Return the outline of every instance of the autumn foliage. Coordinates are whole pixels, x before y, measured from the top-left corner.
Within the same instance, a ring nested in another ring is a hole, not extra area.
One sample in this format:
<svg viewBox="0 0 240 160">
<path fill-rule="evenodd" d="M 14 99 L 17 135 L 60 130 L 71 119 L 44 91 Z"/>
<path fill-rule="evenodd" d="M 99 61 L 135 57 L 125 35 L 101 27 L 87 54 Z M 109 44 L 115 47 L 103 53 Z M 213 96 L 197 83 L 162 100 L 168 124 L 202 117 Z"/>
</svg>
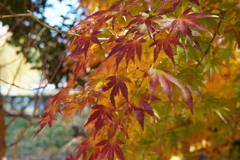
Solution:
<svg viewBox="0 0 240 160">
<path fill-rule="evenodd" d="M 69 54 L 65 62 L 66 68 L 72 72 L 69 78 L 68 87 L 63 89 L 56 95 L 49 99 L 46 105 L 46 112 L 38 124 L 40 128 L 37 134 L 48 124 L 50 128 L 58 113 L 62 115 L 63 119 L 68 118 L 90 106 L 90 115 L 84 126 L 89 130 L 89 137 L 81 142 L 77 148 L 75 154 L 71 154 L 68 159 L 96 159 L 100 160 L 106 158 L 112 160 L 117 156 L 120 160 L 129 159 L 168 159 L 174 155 L 191 159 L 195 156 L 202 154 L 209 157 L 228 156 L 231 144 L 235 140 L 240 138 L 237 134 L 237 129 L 239 121 L 239 103 L 236 99 L 240 98 L 239 89 L 239 74 L 237 70 L 240 65 L 239 60 L 235 55 L 239 54 L 237 48 L 240 48 L 240 7 L 237 1 L 184 0 L 123 0 L 119 1 L 104 1 L 102 5 L 97 1 L 82 1 L 81 5 L 92 6 L 94 2 L 102 9 L 90 15 L 69 31 L 79 36 L 70 36 Z M 84 85 L 79 86 L 79 80 L 84 80 Z M 89 12 L 93 9 L 89 7 Z"/>
</svg>

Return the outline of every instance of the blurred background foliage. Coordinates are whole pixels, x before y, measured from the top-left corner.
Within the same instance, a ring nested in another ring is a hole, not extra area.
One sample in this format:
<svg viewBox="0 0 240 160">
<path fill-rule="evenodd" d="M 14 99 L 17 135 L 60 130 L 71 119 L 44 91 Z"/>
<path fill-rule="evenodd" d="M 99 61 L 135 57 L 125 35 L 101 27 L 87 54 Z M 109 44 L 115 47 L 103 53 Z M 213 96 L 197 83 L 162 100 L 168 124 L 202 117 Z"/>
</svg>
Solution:
<svg viewBox="0 0 240 160">
<path fill-rule="evenodd" d="M 58 83 L 63 77 L 64 75 L 68 75 L 68 72 L 60 72 L 64 69 L 63 60 L 67 53 L 66 49 L 67 45 L 67 39 L 64 39 L 64 35 L 50 30 L 40 24 L 34 20 L 30 17 L 17 17 L 13 18 L 9 18 L 1 19 L 2 25 L 6 25 L 10 26 L 9 30 L 12 34 L 12 39 L 7 43 L 22 48 L 16 53 L 23 54 L 26 58 L 26 62 L 30 62 L 33 69 L 36 69 L 40 71 L 44 74 L 43 78 L 50 80 L 54 74 L 57 74 L 53 78 L 50 83 L 54 83 L 58 87 Z M 81 10 L 78 9 L 79 2 L 75 0 L 74 1 L 48 0 L 13 0 L 5 0 L 2 2 L 0 2 L 0 11 L 2 15 L 9 15 L 16 14 L 25 13 L 29 10 L 37 17 L 42 21 L 59 30 L 67 31 L 77 22 L 84 17 Z M 58 74 L 55 73 L 56 72 L 56 68 L 60 68 Z M 66 79 L 69 76 L 65 76 Z"/>
</svg>

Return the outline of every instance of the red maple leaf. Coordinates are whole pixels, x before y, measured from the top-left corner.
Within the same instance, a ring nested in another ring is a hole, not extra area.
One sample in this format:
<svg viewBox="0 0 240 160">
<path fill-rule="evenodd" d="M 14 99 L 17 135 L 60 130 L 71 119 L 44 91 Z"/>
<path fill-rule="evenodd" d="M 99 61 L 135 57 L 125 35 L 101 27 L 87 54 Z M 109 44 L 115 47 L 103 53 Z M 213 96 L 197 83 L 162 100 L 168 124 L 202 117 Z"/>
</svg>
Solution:
<svg viewBox="0 0 240 160">
<path fill-rule="evenodd" d="M 142 128 L 143 131 L 144 129 L 144 112 L 145 112 L 151 116 L 155 119 L 155 115 L 154 114 L 153 109 L 150 105 L 150 101 L 162 100 L 154 96 L 150 97 L 150 95 L 148 94 L 135 94 L 134 97 L 134 101 L 131 105 L 131 106 L 125 114 L 131 114 L 133 110 L 135 116 Z"/>
<path fill-rule="evenodd" d="M 170 45 L 170 43 L 176 45 L 181 46 L 179 47 L 185 48 L 179 41 L 177 38 L 171 36 L 167 36 L 169 37 L 166 37 L 166 39 L 159 39 L 154 41 L 150 46 L 151 48 L 151 46 L 155 46 L 154 51 L 154 60 L 155 62 L 157 58 L 159 53 L 160 53 L 161 49 L 162 48 L 163 48 L 165 52 L 172 61 L 175 66 L 175 61 L 174 61 L 172 49 Z"/>
<path fill-rule="evenodd" d="M 95 150 L 89 154 L 88 153 L 89 148 L 94 147 L 96 143 L 95 142 L 93 138 L 89 137 L 87 139 L 83 139 L 79 145 L 77 146 L 75 150 L 76 150 L 75 154 L 73 153 L 71 153 L 69 157 L 65 159 L 68 160 L 79 160 L 79 158 L 82 158 L 84 160 L 88 159 L 89 160 L 96 160 L 96 159 L 99 154 L 100 150 L 97 148 L 93 149 Z M 88 157 L 90 158 L 87 158 Z"/>
<path fill-rule="evenodd" d="M 211 32 L 210 32 L 205 28 L 198 22 L 192 19 L 204 18 L 211 17 L 218 17 L 214 15 L 209 15 L 201 13 L 196 13 L 188 14 L 191 10 L 193 8 L 188 8 L 188 9 L 184 11 L 180 17 L 172 22 L 171 25 L 172 28 L 176 26 L 177 23 L 179 28 L 185 37 L 187 35 L 188 27 L 189 26 L 191 26 L 204 31 L 210 34 L 211 35 L 212 35 Z"/>
<path fill-rule="evenodd" d="M 187 34 L 190 38 L 190 41 L 194 47 L 195 48 L 202 53 L 203 56 L 205 54 L 201 48 L 198 41 L 194 39 L 192 32 L 188 27 L 188 31 Z M 197 33 L 199 32 L 194 32 Z"/>
<path fill-rule="evenodd" d="M 112 103 L 115 108 L 115 101 L 114 97 L 120 93 L 118 92 L 121 92 L 123 97 L 125 98 L 128 103 L 128 91 L 127 87 L 125 83 L 131 83 L 131 82 L 127 77 L 121 76 L 111 76 L 107 78 L 106 79 L 106 80 L 110 80 L 111 81 L 107 83 L 106 86 L 103 87 L 103 91 L 106 91 L 110 89 L 111 87 L 112 89 L 110 96 L 111 103 Z"/>
<path fill-rule="evenodd" d="M 56 113 L 57 112 L 61 113 L 60 109 L 59 108 L 55 109 L 54 108 L 50 108 L 44 113 L 43 117 L 35 126 L 36 128 L 39 124 L 40 126 L 40 127 L 35 134 L 34 137 L 37 136 L 46 125 L 47 123 L 49 127 L 52 127 L 52 121 L 54 120 L 58 120 L 54 117 Z"/>
<path fill-rule="evenodd" d="M 87 61 L 84 56 L 80 58 L 79 58 L 78 62 L 76 64 L 75 68 L 73 72 L 74 77 L 74 81 L 79 77 L 79 73 L 82 69 L 85 75 L 86 74 L 87 74 L 86 68 L 87 66 Z"/>
<path fill-rule="evenodd" d="M 104 96 L 102 92 L 96 90 L 92 90 L 88 91 L 89 90 L 85 91 L 87 93 L 85 93 L 81 96 L 79 97 L 79 94 L 78 97 L 80 98 L 76 98 L 78 99 L 78 103 L 82 105 L 83 106 L 82 108 L 86 107 L 88 105 L 96 105 L 96 99 L 101 98 L 106 98 L 108 97 Z"/>
<path fill-rule="evenodd" d="M 146 74 L 144 76 L 148 75 L 152 76 L 150 78 L 150 96 L 152 97 L 154 93 L 156 90 L 158 83 L 159 82 L 163 90 L 167 95 L 170 101 L 171 102 L 172 102 L 171 95 L 171 91 L 170 82 L 176 85 L 180 88 L 185 102 L 193 114 L 193 112 L 192 108 L 193 104 L 192 100 L 193 100 L 190 90 L 185 86 L 184 86 L 172 75 L 165 72 L 167 71 L 171 71 L 171 69 L 167 68 L 163 68 L 162 70 L 156 69 L 152 69 L 148 70 Z"/>
<path fill-rule="evenodd" d="M 98 30 L 102 28 L 101 26 L 99 29 L 98 25 L 95 24 L 99 23 L 97 21 L 92 19 L 93 20 L 89 20 L 85 19 L 86 20 L 83 20 L 75 26 L 73 27 L 68 31 L 71 33 L 77 33 L 77 31 L 80 37 L 80 33 L 89 32 L 89 30 Z M 67 37 L 69 37 L 69 35 L 64 36 Z"/>
<path fill-rule="evenodd" d="M 184 101 L 189 108 L 192 114 L 193 114 L 193 108 L 192 110 L 193 104 L 193 98 L 191 94 L 191 92 L 187 86 L 184 86 L 183 90 L 181 90 L 181 91 L 183 98 Z"/>
<path fill-rule="evenodd" d="M 40 127 L 34 136 L 34 137 L 38 134 L 39 134 L 42 129 L 48 124 L 49 127 L 52 127 L 52 121 L 57 119 L 54 116 L 58 113 L 62 114 L 60 109 L 59 106 L 61 104 L 66 104 L 67 100 L 66 98 L 67 96 L 68 89 L 61 89 L 58 93 L 49 99 L 45 105 L 45 106 L 47 109 L 47 110 L 44 114 L 42 118 L 35 126 L 36 128 L 39 124 L 40 126 Z"/>
<path fill-rule="evenodd" d="M 97 144 L 95 145 L 97 146 L 101 146 L 105 145 L 99 154 L 97 158 L 97 160 L 101 160 L 102 159 L 108 154 L 108 160 L 114 160 L 114 152 L 116 153 L 118 157 L 122 160 L 124 160 L 124 156 L 122 150 L 119 146 L 120 145 L 126 144 L 125 143 L 121 141 L 121 140 L 117 138 L 118 139 L 111 139 L 103 140 Z"/>
<path fill-rule="evenodd" d="M 146 42 L 146 40 L 145 39 L 141 39 L 127 40 L 123 38 L 120 38 L 115 41 L 118 43 L 118 44 L 112 48 L 111 52 L 109 53 L 108 58 L 114 55 L 115 55 L 116 59 L 116 64 L 117 68 L 124 55 L 126 55 L 126 63 L 128 64 L 130 60 L 131 59 L 134 63 L 135 61 L 135 53 L 134 55 L 135 51 L 137 55 L 139 60 L 141 60 L 142 50 L 141 42 L 142 43 Z"/>
<path fill-rule="evenodd" d="M 129 17 L 133 17 L 130 13 L 130 12 L 126 10 L 127 8 L 127 4 L 122 1 L 118 1 L 112 5 L 109 9 L 105 10 L 101 10 L 96 12 L 90 16 L 88 18 L 96 20 L 98 23 L 103 24 L 101 23 L 106 22 L 111 19 L 112 29 L 114 29 L 115 21 L 118 15 L 126 16 Z M 132 3 L 131 5 L 133 5 Z"/>
<path fill-rule="evenodd" d="M 56 105 L 65 104 L 67 100 L 67 98 L 66 100 L 67 94 L 69 90 L 70 89 L 61 89 L 57 94 L 48 99 L 47 103 L 45 105 L 46 108 L 50 107 L 54 105 Z"/>
<path fill-rule="evenodd" d="M 95 120 L 96 120 L 94 126 L 94 137 L 96 136 L 97 132 L 101 129 L 104 124 L 104 121 L 107 120 L 111 123 L 115 123 L 112 121 L 114 110 L 112 108 L 104 106 L 105 105 L 96 105 L 92 107 L 93 110 L 97 110 L 95 112 L 91 114 L 86 123 L 84 126 L 88 125 L 90 123 Z"/>
<path fill-rule="evenodd" d="M 68 160 L 73 160 L 77 159 L 76 160 L 81 157 L 84 159 L 87 159 L 87 149 L 89 149 L 89 148 L 94 146 L 93 139 L 90 138 L 82 140 L 82 142 L 76 147 L 77 151 L 77 152 L 76 156 L 70 155 L 70 159 L 69 157 Z"/>
<path fill-rule="evenodd" d="M 100 47 L 101 45 L 101 44 L 97 37 L 95 35 L 100 33 L 102 31 L 92 31 L 91 33 L 85 32 L 80 35 L 82 36 L 77 37 L 74 41 L 72 45 L 73 46 L 71 47 L 76 46 L 76 48 L 74 50 L 69 56 L 77 56 L 83 53 L 84 53 L 85 57 L 87 57 L 87 52 L 89 49 L 91 43 L 95 43 L 99 45 Z"/>
<path fill-rule="evenodd" d="M 129 22 L 129 24 L 125 27 L 128 28 L 132 25 L 134 24 L 136 25 L 132 27 L 134 28 L 129 29 L 128 33 L 125 35 L 129 35 L 127 34 L 134 32 L 138 30 L 138 34 L 139 32 L 141 36 L 142 35 L 146 32 L 147 29 L 148 31 L 148 32 L 151 38 L 153 39 L 154 37 L 153 38 L 153 33 L 155 29 L 156 28 L 161 27 L 156 23 L 151 21 L 151 19 L 155 17 L 155 16 L 144 13 L 145 14 L 133 16 L 136 18 Z M 136 36 L 135 38 L 137 38 Z"/>
</svg>

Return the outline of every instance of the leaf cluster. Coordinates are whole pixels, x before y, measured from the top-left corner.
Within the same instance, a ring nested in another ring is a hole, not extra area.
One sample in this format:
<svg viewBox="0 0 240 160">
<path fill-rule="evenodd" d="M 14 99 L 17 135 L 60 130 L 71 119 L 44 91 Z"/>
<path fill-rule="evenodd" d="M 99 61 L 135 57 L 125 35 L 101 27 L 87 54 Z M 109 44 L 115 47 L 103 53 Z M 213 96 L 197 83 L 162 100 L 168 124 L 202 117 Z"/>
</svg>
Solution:
<svg viewBox="0 0 240 160">
<path fill-rule="evenodd" d="M 153 157 L 169 159 L 172 154 L 194 155 L 189 153 L 190 145 L 196 150 L 199 140 L 203 149 L 212 144 L 212 149 L 216 148 L 214 140 L 210 139 L 215 128 L 218 135 L 228 131 L 222 131 L 217 123 L 231 121 L 229 114 L 230 109 L 224 106 L 231 99 L 227 97 L 215 97 L 204 89 L 206 81 L 214 79 L 215 72 L 224 77 L 222 72 L 233 56 L 222 53 L 227 50 L 235 51 L 239 45 L 239 35 L 238 30 L 239 16 L 235 17 L 239 13 L 238 2 L 233 2 L 233 9 L 229 12 L 224 0 L 220 2 L 220 7 L 212 1 L 184 0 L 167 0 L 163 1 L 151 0 L 126 0 L 113 3 L 110 7 L 96 12 L 89 16 L 70 30 L 80 36 L 76 37 L 69 37 L 70 43 L 69 50 L 71 54 L 67 57 L 66 61 L 74 60 L 74 64 L 71 68 L 73 76 L 68 82 L 68 87 L 50 99 L 47 105 L 48 109 L 40 123 L 40 130 L 48 123 L 51 127 L 51 122 L 56 114 L 61 113 L 64 118 L 73 115 L 78 110 L 82 111 L 87 106 L 91 107 L 90 115 L 85 125 L 90 131 L 89 139 L 85 140 L 80 144 L 76 155 L 71 155 L 69 159 L 74 159 L 82 157 L 86 159 L 102 159 L 107 155 L 109 160 L 114 159 L 114 152 L 121 160 L 125 159 L 123 153 L 138 159 Z M 75 80 L 84 77 L 85 84 L 81 86 Z M 236 109 L 236 104 L 232 104 L 232 110 Z M 70 92 L 74 87 L 77 93 Z M 237 94 L 230 98 L 236 99 Z"/>
</svg>

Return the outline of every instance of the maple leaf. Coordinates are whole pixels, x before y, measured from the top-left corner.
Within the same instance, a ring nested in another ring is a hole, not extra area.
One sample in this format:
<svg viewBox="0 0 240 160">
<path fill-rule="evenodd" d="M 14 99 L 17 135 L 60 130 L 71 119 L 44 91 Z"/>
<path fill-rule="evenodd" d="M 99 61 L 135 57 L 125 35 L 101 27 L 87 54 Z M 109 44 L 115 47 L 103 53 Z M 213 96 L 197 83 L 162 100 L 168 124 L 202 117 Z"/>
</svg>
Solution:
<svg viewBox="0 0 240 160">
<path fill-rule="evenodd" d="M 193 36 L 192 32 L 188 27 L 188 31 L 187 34 L 190 38 L 190 41 L 194 47 L 195 48 L 202 53 L 203 57 L 205 54 L 201 48 L 198 41 L 193 38 Z M 199 33 L 195 31 L 194 33 L 196 33 L 199 35 L 201 34 L 198 34 Z"/>
<path fill-rule="evenodd" d="M 79 95 L 75 98 L 78 100 L 78 104 L 82 106 L 81 108 L 83 108 L 89 105 L 96 105 L 96 99 L 99 98 L 107 98 L 107 97 L 103 95 L 103 93 L 99 91 L 92 89 L 94 90 L 87 91 L 81 95 L 79 97 Z"/>
<path fill-rule="evenodd" d="M 63 118 L 61 119 L 66 119 L 68 117 L 72 115 L 74 115 L 75 112 L 79 109 L 80 109 L 80 106 L 78 104 L 74 103 L 69 103 L 65 106 L 63 106 L 65 107 L 61 110 L 66 113 L 63 114 Z"/>
<path fill-rule="evenodd" d="M 113 137 L 115 134 L 117 130 L 118 126 L 117 124 L 110 123 L 109 126 L 107 133 L 108 133 L 108 137 L 109 139 L 113 138 Z"/>
<path fill-rule="evenodd" d="M 74 33 L 78 32 L 78 33 L 80 37 L 80 33 L 89 32 L 89 30 L 98 30 L 102 28 L 102 27 L 100 28 L 96 27 L 98 23 L 97 21 L 93 19 L 89 21 L 90 20 L 84 19 L 86 20 L 83 20 L 75 26 L 70 29 L 69 31 L 70 33 Z M 64 36 L 67 38 L 70 36 L 68 35 Z"/>
<path fill-rule="evenodd" d="M 227 68 L 221 61 L 219 58 L 213 58 L 215 59 L 208 60 L 208 59 L 206 60 L 205 65 L 203 69 L 202 74 L 208 71 L 209 71 L 209 77 L 213 83 L 213 81 L 215 73 L 216 70 L 218 73 L 219 74 L 222 76 L 221 70 L 220 70 L 219 66 L 223 66 Z"/>
<path fill-rule="evenodd" d="M 193 114 L 193 98 L 191 94 L 191 92 L 187 86 L 185 86 L 184 86 L 182 91 L 181 89 L 181 91 L 183 98 L 184 101 L 189 108 L 192 114 Z"/>
<path fill-rule="evenodd" d="M 127 40 L 123 38 L 120 38 L 115 41 L 118 42 L 118 44 L 112 48 L 111 52 L 109 53 L 108 58 L 114 55 L 115 55 L 116 59 L 116 64 L 117 68 L 124 55 L 126 55 L 126 63 L 128 64 L 130 60 L 131 59 L 134 63 L 135 61 L 134 53 L 136 52 L 137 55 L 139 60 L 141 60 L 142 50 L 141 42 L 142 43 L 146 42 L 146 40 L 145 39 L 141 39 Z"/>
<path fill-rule="evenodd" d="M 83 160 L 84 158 L 84 160 L 87 159 L 87 150 L 90 148 L 95 146 L 94 140 L 90 137 L 86 138 L 88 139 L 83 139 L 80 144 L 78 144 L 77 148 L 76 146 L 77 153 L 76 151 L 76 155 L 70 154 L 70 157 L 65 160 L 78 160 L 81 156 Z M 93 152 L 91 157 L 94 156 L 95 153 Z"/>
<path fill-rule="evenodd" d="M 81 140 L 83 141 L 76 147 L 78 151 L 76 157 L 75 155 L 76 159 L 77 159 L 81 157 L 81 155 L 83 159 L 87 159 L 87 149 L 94 146 L 93 140 L 94 141 L 92 138 L 88 138 L 88 139 Z"/>
<path fill-rule="evenodd" d="M 233 31 L 237 41 L 238 45 L 238 49 L 240 49 L 240 21 L 238 21 L 235 25 L 231 25 L 227 26 L 224 32 L 224 34 L 230 32 L 232 32 Z"/>
<path fill-rule="evenodd" d="M 96 12 L 87 18 L 91 19 L 95 19 L 98 23 L 108 22 L 107 21 L 111 19 L 112 29 L 114 29 L 115 21 L 118 15 L 122 15 L 123 17 L 127 16 L 128 17 L 133 17 L 130 13 L 130 12 L 126 10 L 127 8 L 127 4 L 122 2 L 123 1 L 118 1 L 112 5 L 109 9 L 105 10 L 101 10 Z"/>
<path fill-rule="evenodd" d="M 169 99 L 172 104 L 171 93 L 171 89 L 169 81 L 170 82 L 171 82 L 180 88 L 185 102 L 193 114 L 192 107 L 193 104 L 192 99 L 193 101 L 192 96 L 190 90 L 186 87 L 181 84 L 180 83 L 173 75 L 166 73 L 167 72 L 163 70 L 171 71 L 171 69 L 164 67 L 166 68 L 162 68 L 162 70 L 158 69 L 154 69 L 152 68 L 147 71 L 144 75 L 145 76 L 150 75 L 150 96 L 151 98 L 156 90 L 158 83 L 159 82 L 164 92 L 165 92 Z"/>
<path fill-rule="evenodd" d="M 136 18 L 129 22 L 129 24 L 125 27 L 128 28 L 132 25 L 135 24 L 135 26 L 133 28 L 129 29 L 129 31 L 125 34 L 127 35 L 137 30 L 138 30 L 138 34 L 139 32 L 141 36 L 142 35 L 144 34 L 146 30 L 148 30 L 149 36 L 153 39 L 154 39 L 153 35 L 154 29 L 155 31 L 154 27 L 155 28 L 161 27 L 156 23 L 151 21 L 151 19 L 155 17 L 155 16 L 144 13 L 142 15 L 138 15 L 134 16 Z M 137 27 L 138 26 L 140 27 Z"/>
<path fill-rule="evenodd" d="M 74 77 L 74 81 L 76 81 L 76 79 L 77 79 L 79 75 L 78 75 L 81 70 L 83 70 L 84 74 L 87 74 L 86 68 L 87 66 L 87 59 L 86 61 L 84 57 L 81 57 L 78 61 L 73 72 Z"/>
<path fill-rule="evenodd" d="M 170 43 L 176 45 L 181 46 L 179 47 L 185 48 L 179 41 L 177 38 L 171 36 L 167 36 L 166 39 L 159 39 L 154 41 L 150 46 L 150 47 L 155 46 L 154 51 L 154 62 L 155 62 L 161 50 L 161 48 L 163 48 L 168 57 L 172 60 L 172 61 L 175 66 L 175 61 L 174 61 L 172 49 L 170 45 Z"/>
<path fill-rule="evenodd" d="M 111 76 L 107 78 L 106 79 L 106 80 L 110 80 L 111 81 L 107 83 L 102 89 L 104 91 L 106 91 L 110 89 L 111 87 L 112 89 L 110 96 L 111 103 L 112 103 L 115 108 L 115 101 L 114 97 L 120 93 L 118 92 L 121 92 L 123 97 L 125 98 L 128 103 L 128 91 L 127 87 L 125 83 L 131 83 L 131 82 L 127 77 L 121 76 Z"/>
<path fill-rule="evenodd" d="M 104 124 L 104 121 L 107 120 L 111 123 L 115 123 L 112 121 L 114 110 L 111 108 L 107 107 L 103 105 L 96 105 L 91 108 L 91 109 L 96 110 L 95 112 L 91 114 L 86 123 L 84 126 L 85 126 L 92 122 L 92 121 L 96 120 L 95 124 L 94 125 L 94 137 L 96 136 L 97 132 L 101 129 Z"/>
<path fill-rule="evenodd" d="M 124 160 L 124 156 L 122 150 L 119 146 L 120 145 L 124 145 L 125 143 L 121 141 L 121 140 L 117 138 L 118 139 L 109 139 L 103 140 L 97 144 L 95 145 L 97 146 L 101 146 L 105 145 L 99 154 L 99 157 L 98 155 L 97 160 L 101 160 L 102 159 L 108 154 L 108 160 L 114 160 L 114 152 L 116 153 L 118 157 L 122 160 Z"/>
<path fill-rule="evenodd" d="M 82 35 L 76 38 L 71 46 L 76 46 L 76 48 L 74 50 L 69 56 L 74 57 L 72 56 L 77 56 L 83 53 L 84 53 L 85 57 L 87 57 L 87 52 L 89 48 L 91 43 L 94 43 L 99 45 L 100 47 L 101 45 L 101 44 L 97 37 L 95 35 L 100 33 L 102 31 L 93 31 L 90 33 L 86 32 L 81 34 Z"/>
<path fill-rule="evenodd" d="M 201 13 L 196 13 L 188 14 L 191 10 L 193 8 L 189 8 L 185 10 L 180 17 L 172 22 L 171 25 L 172 29 L 178 22 L 178 26 L 185 37 L 187 35 L 188 27 L 189 26 L 191 26 L 204 31 L 208 33 L 212 36 L 211 32 L 209 31 L 205 28 L 198 22 L 192 19 L 204 18 L 211 17 L 219 17 L 215 15 L 209 15 Z"/>
<path fill-rule="evenodd" d="M 175 10 L 180 1 L 181 0 L 162 0 L 161 2 L 160 9 L 161 7 L 162 6 L 167 3 L 171 1 L 172 1 L 172 5 L 174 9 Z"/>
<path fill-rule="evenodd" d="M 155 119 L 155 115 L 154 114 L 153 109 L 150 105 L 150 101 L 153 101 L 162 100 L 154 96 L 151 97 L 149 94 L 135 94 L 133 99 L 133 103 L 131 105 L 132 109 L 133 109 L 134 113 L 135 116 L 142 128 L 143 131 L 144 129 L 144 112 L 145 112 L 151 116 Z M 132 110 L 128 110 L 125 114 L 131 114 Z"/>
<path fill-rule="evenodd" d="M 35 126 L 36 128 L 39 124 L 40 126 L 40 127 L 34 136 L 34 137 L 39 134 L 42 129 L 48 124 L 49 127 L 52 127 L 52 121 L 57 119 L 54 116 L 58 113 L 62 114 L 62 113 L 59 107 L 60 104 L 66 104 L 67 100 L 66 98 L 67 96 L 68 89 L 61 89 L 58 93 L 50 98 L 45 105 L 45 108 L 47 108 L 47 110 L 44 114 L 42 118 Z"/>
<path fill-rule="evenodd" d="M 52 121 L 54 120 L 58 120 L 53 116 L 55 116 L 57 112 L 61 114 L 61 110 L 59 109 L 57 105 L 56 105 L 54 106 L 53 106 L 47 110 L 44 114 L 42 118 L 34 127 L 34 128 L 38 126 L 39 124 L 40 126 L 40 127 L 35 134 L 34 137 L 38 135 L 44 127 L 48 124 L 48 125 L 51 129 L 52 125 Z"/>
<path fill-rule="evenodd" d="M 53 96 L 49 99 L 48 100 L 46 104 L 45 105 L 46 108 L 56 105 L 65 104 L 67 100 L 67 98 L 66 100 L 67 94 L 69 90 L 70 89 L 61 89 L 57 94 Z"/>
</svg>

